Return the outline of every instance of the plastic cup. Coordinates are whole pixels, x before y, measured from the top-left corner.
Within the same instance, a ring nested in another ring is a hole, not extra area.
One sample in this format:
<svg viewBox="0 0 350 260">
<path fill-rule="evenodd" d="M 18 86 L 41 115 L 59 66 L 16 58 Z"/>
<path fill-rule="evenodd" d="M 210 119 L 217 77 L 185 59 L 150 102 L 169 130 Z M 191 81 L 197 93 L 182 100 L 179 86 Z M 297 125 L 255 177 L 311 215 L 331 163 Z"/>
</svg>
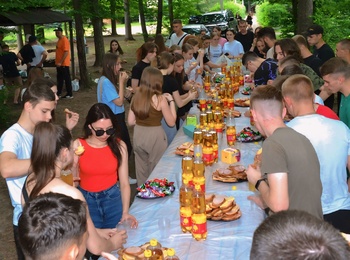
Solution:
<svg viewBox="0 0 350 260">
<path fill-rule="evenodd" d="M 169 219 L 165 217 L 160 217 L 162 218 L 158 219 L 158 226 L 160 233 L 162 239 L 166 239 L 169 238 L 170 234 L 171 223 L 170 219 Z"/>
</svg>

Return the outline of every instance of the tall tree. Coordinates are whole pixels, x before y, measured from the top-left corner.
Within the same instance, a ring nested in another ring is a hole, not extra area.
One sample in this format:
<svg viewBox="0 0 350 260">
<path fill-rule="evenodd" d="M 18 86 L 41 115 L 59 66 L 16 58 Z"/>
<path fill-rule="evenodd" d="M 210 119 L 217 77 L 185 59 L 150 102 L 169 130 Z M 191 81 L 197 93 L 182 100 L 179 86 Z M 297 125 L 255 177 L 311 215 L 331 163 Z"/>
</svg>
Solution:
<svg viewBox="0 0 350 260">
<path fill-rule="evenodd" d="M 132 35 L 131 24 L 130 9 L 130 5 L 129 0 L 123 0 L 124 5 L 124 9 L 125 25 L 125 40 L 131 40 L 135 41 L 135 40 Z"/>
<path fill-rule="evenodd" d="M 170 23 L 171 24 L 174 19 L 173 6 L 173 0 L 168 0 L 169 15 L 169 19 Z"/>
<path fill-rule="evenodd" d="M 140 16 L 139 14 L 141 25 L 144 41 L 147 41 L 148 37 L 148 33 L 146 25 L 145 17 L 144 8 L 143 0 L 138 0 L 139 12 Z"/>
<path fill-rule="evenodd" d="M 161 34 L 162 26 L 163 10 L 163 0 L 158 0 L 158 4 L 157 21 L 156 34 Z"/>
<path fill-rule="evenodd" d="M 299 34 L 300 34 L 306 31 L 309 26 L 313 23 L 312 19 L 313 11 L 313 0 L 299 0 L 298 3 L 297 24 L 296 33 Z"/>
<path fill-rule="evenodd" d="M 77 49 L 79 65 L 80 82 L 79 82 L 81 87 L 84 88 L 88 88 L 90 83 L 89 75 L 88 74 L 85 49 L 84 35 L 83 18 L 81 12 L 77 11 L 75 11 L 74 14 L 75 23 L 76 35 Z M 73 0 L 73 6 L 74 10 L 82 10 L 81 9 L 81 0 Z"/>
<path fill-rule="evenodd" d="M 114 36 L 118 35 L 117 33 L 116 24 L 117 20 L 116 22 L 116 0 L 110 0 L 110 4 L 111 16 L 112 17 L 111 20 L 111 35 Z"/>
<path fill-rule="evenodd" d="M 103 29 L 103 24 L 102 19 L 100 15 L 100 9 L 99 0 L 91 0 L 91 11 L 92 15 L 91 19 L 94 31 L 94 35 L 95 53 L 95 61 L 93 66 L 97 66 L 98 67 L 102 66 L 102 62 L 105 51 L 104 46 L 103 34 L 102 27 Z"/>
</svg>

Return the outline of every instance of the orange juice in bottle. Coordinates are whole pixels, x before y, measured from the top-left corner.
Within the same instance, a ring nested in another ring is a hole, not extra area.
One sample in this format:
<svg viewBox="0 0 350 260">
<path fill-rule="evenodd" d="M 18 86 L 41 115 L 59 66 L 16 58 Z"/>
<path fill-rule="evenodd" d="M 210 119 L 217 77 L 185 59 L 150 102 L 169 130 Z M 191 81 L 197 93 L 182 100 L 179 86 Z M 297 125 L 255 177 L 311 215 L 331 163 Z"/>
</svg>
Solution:
<svg viewBox="0 0 350 260">
<path fill-rule="evenodd" d="M 193 163 L 193 159 L 189 152 L 189 150 L 187 149 L 182 159 L 182 181 L 187 180 L 190 186 L 194 185 L 193 184 L 193 175 L 192 171 Z"/>
<path fill-rule="evenodd" d="M 213 157 L 214 163 L 218 162 L 218 136 L 216 130 L 213 128 L 212 128 L 208 131 L 212 134 L 213 140 L 212 144 L 213 150 Z"/>
<path fill-rule="evenodd" d="M 184 181 L 183 179 L 183 184 L 180 189 L 180 198 L 179 196 L 180 204 L 180 222 L 181 228 L 183 233 L 191 232 L 192 228 L 192 221 L 191 217 L 192 215 L 192 211 L 191 207 L 192 205 L 193 189 L 188 185 L 188 181 L 185 179 Z"/>
<path fill-rule="evenodd" d="M 235 144 L 236 138 L 236 128 L 234 116 L 233 116 L 231 111 L 229 111 L 229 114 L 226 123 L 226 130 L 227 144 L 228 146 L 232 146 Z"/>
<path fill-rule="evenodd" d="M 208 108 L 206 112 L 207 116 L 207 123 L 209 124 L 213 122 L 213 112 L 211 108 L 211 105 L 208 105 Z"/>
<path fill-rule="evenodd" d="M 207 114 L 204 108 L 203 108 L 200 113 L 199 122 L 200 120 L 200 125 L 203 126 L 206 124 L 207 124 L 208 120 Z"/>
<path fill-rule="evenodd" d="M 202 153 L 203 161 L 205 166 L 209 166 L 213 164 L 214 161 L 213 156 L 212 137 L 211 133 L 207 130 L 203 137 L 203 146 Z"/>
<path fill-rule="evenodd" d="M 192 203 L 192 235 L 197 241 L 201 240 L 205 240 L 207 236 L 207 227 L 206 212 L 205 195 L 201 190 L 199 186 L 198 187 L 196 186 L 193 194 Z"/>
<path fill-rule="evenodd" d="M 213 120 L 214 118 L 214 122 L 219 123 L 217 122 L 222 122 L 222 114 L 220 110 L 221 109 L 217 109 L 214 111 Z"/>
<path fill-rule="evenodd" d="M 194 187 L 200 187 L 201 192 L 205 192 L 205 174 L 204 176 L 205 171 L 205 167 L 200 155 L 199 153 L 195 155 L 195 157 L 193 167 L 193 181 Z"/>
<path fill-rule="evenodd" d="M 194 144 L 201 144 L 203 140 L 202 130 L 199 127 L 199 125 L 197 125 L 194 131 L 194 132 L 193 136 Z"/>
</svg>

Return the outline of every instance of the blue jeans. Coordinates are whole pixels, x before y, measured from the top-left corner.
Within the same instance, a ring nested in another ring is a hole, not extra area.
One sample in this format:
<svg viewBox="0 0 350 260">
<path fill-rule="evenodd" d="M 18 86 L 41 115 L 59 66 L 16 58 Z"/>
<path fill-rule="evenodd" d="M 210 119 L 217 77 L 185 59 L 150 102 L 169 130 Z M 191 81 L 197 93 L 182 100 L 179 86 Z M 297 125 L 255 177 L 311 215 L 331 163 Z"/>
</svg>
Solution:
<svg viewBox="0 0 350 260">
<path fill-rule="evenodd" d="M 78 188 L 82 193 L 86 200 L 91 218 L 96 228 L 115 228 L 121 219 L 122 215 L 122 203 L 120 190 L 118 185 L 116 184 L 111 187 L 103 191 L 99 192 L 90 192 L 86 191 L 79 186 Z"/>
</svg>

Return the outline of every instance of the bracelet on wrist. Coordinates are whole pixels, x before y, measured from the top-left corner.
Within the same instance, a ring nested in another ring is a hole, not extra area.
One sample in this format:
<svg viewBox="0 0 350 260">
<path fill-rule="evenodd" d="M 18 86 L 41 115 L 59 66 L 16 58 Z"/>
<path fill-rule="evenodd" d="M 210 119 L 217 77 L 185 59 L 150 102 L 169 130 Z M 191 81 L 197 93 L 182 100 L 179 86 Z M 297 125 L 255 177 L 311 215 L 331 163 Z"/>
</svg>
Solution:
<svg viewBox="0 0 350 260">
<path fill-rule="evenodd" d="M 260 187 L 261 182 L 264 182 L 262 181 L 266 182 L 266 178 L 262 178 L 258 180 L 255 185 L 255 189 L 258 190 L 259 190 L 259 185 Z"/>
</svg>

